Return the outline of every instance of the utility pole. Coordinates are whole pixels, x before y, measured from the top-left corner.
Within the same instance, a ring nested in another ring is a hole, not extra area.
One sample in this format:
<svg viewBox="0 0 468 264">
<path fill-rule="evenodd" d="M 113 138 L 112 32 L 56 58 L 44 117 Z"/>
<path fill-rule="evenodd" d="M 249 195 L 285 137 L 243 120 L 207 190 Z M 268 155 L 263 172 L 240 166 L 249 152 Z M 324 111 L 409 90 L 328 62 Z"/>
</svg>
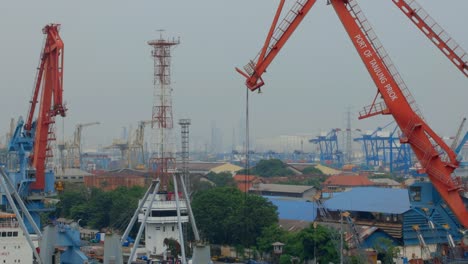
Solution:
<svg viewBox="0 0 468 264">
<path fill-rule="evenodd" d="M 341 211 L 339 211 L 340 213 L 340 264 L 343 264 L 343 216 Z"/>
</svg>

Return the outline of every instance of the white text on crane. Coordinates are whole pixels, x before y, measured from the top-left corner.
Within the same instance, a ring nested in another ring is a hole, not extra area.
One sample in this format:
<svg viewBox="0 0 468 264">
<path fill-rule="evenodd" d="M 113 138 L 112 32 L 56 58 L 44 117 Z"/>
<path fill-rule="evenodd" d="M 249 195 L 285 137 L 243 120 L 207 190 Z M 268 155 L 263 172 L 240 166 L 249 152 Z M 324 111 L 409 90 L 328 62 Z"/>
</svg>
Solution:
<svg viewBox="0 0 468 264">
<path fill-rule="evenodd" d="M 369 47 L 363 37 L 359 34 L 354 37 L 354 41 L 361 50 L 365 49 L 363 53 L 368 60 L 366 63 L 370 64 L 371 67 L 375 75 L 380 83 L 381 84 L 392 101 L 395 101 L 398 97 L 395 92 L 392 86 L 388 81 L 386 74 L 387 73 L 381 66 L 376 58 L 375 59 L 374 53 Z"/>
</svg>

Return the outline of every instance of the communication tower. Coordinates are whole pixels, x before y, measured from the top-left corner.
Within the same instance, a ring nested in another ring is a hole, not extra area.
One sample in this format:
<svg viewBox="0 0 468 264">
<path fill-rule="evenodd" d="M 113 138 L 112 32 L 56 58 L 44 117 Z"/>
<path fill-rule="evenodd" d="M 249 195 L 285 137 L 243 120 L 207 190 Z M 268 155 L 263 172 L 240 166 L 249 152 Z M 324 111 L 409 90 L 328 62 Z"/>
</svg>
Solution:
<svg viewBox="0 0 468 264">
<path fill-rule="evenodd" d="M 159 39 L 148 41 L 148 45 L 153 46 L 152 55 L 154 62 L 154 97 L 152 113 L 152 126 L 153 130 L 152 141 L 152 153 L 150 160 L 151 169 L 156 170 L 156 177 L 159 178 L 163 192 L 166 191 L 169 184 L 169 176 L 168 171 L 173 171 L 175 168 L 175 146 L 173 128 L 172 98 L 171 75 L 171 49 L 180 43 L 180 39 L 164 39 L 161 34 Z"/>
</svg>

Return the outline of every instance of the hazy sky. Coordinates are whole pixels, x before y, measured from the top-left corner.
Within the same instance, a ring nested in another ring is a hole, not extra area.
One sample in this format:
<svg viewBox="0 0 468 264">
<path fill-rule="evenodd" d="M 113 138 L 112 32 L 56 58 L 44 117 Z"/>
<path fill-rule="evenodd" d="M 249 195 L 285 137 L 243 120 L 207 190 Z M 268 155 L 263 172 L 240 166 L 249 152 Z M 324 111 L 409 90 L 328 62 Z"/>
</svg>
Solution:
<svg viewBox="0 0 468 264">
<path fill-rule="evenodd" d="M 223 131 L 226 144 L 230 144 L 233 127 L 237 127 L 245 106 L 244 79 L 233 70 L 235 66 L 241 67 L 258 52 L 262 44 L 278 2 L 261 0 L 203 0 L 199 1 L 155 0 L 92 0 L 73 1 L 53 0 L 30 1 L 3 1 L 0 10 L 0 30 L 2 37 L 0 52 L 0 82 L 2 110 L 0 114 L 0 133 L 4 134 L 8 128 L 10 118 L 26 114 L 43 39 L 41 28 L 49 22 L 62 23 L 61 35 L 65 43 L 64 96 L 69 109 L 65 122 L 66 135 L 71 136 L 75 124 L 80 122 L 101 121 L 102 125 L 86 130 L 87 144 L 107 144 L 121 135 L 122 127 L 132 124 L 135 129 L 137 121 L 151 118 L 153 65 L 147 41 L 159 37 L 158 29 L 165 29 L 166 37 L 180 37 L 181 43 L 173 52 L 172 67 L 174 120 L 187 117 L 192 119 L 191 136 L 209 139 L 212 120 Z M 336 127 L 345 127 L 345 113 L 349 106 L 355 113 L 373 100 L 376 89 L 331 6 L 327 6 L 325 0 L 319 0 L 313 8 L 264 76 L 266 83 L 262 94 L 251 94 L 251 133 L 255 138 L 285 134 L 314 133 Z M 449 136 L 454 134 L 463 116 L 467 116 L 468 80 L 422 34 L 393 4 L 391 0 L 360 0 L 360 4 L 416 99 L 427 121 L 441 135 Z M 429 13 L 468 51 L 467 20 L 468 0 L 419 0 Z M 372 129 L 390 122 L 391 117 L 387 116 L 358 121 L 355 114 L 352 126 L 363 129 Z"/>
</svg>

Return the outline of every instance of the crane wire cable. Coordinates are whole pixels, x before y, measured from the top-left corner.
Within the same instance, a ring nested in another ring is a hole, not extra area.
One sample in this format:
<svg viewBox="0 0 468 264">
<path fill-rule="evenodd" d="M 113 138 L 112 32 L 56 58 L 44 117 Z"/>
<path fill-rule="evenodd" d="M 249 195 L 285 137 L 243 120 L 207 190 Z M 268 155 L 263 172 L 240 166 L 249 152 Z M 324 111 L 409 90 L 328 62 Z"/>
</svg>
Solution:
<svg viewBox="0 0 468 264">
<path fill-rule="evenodd" d="M 247 241 L 247 210 L 248 188 L 248 182 L 250 171 L 250 160 L 249 149 L 250 145 L 249 138 L 250 138 L 249 134 L 250 130 L 249 125 L 249 94 L 250 90 L 246 88 L 246 94 L 245 115 L 246 113 L 245 120 L 245 164 L 244 187 L 245 189 L 244 196 L 243 217 L 244 221 L 243 228 L 243 232 L 242 237 L 244 241 Z"/>
</svg>

